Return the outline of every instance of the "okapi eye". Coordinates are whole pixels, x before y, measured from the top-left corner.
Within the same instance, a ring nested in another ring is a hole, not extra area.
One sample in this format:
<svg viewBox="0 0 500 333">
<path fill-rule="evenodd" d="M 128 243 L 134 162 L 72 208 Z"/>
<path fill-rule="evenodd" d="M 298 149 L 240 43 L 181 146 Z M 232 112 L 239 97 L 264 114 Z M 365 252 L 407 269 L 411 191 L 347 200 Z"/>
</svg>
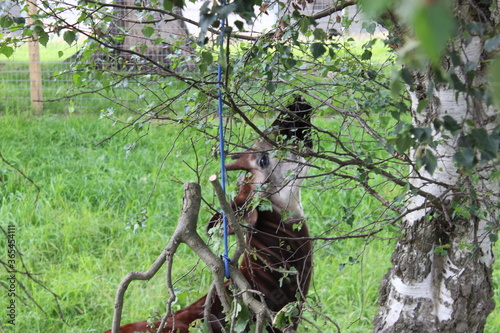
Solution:
<svg viewBox="0 0 500 333">
<path fill-rule="evenodd" d="M 262 168 L 266 168 L 269 164 L 269 158 L 267 154 L 265 155 L 263 155 L 258 161 L 258 165 Z"/>
</svg>

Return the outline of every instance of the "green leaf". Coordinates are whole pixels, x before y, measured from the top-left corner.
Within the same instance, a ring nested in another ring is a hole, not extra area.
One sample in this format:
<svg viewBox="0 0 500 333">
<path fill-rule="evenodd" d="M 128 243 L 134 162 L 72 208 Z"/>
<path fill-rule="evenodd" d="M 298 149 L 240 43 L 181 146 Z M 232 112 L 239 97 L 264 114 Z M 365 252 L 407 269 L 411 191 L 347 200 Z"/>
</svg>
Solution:
<svg viewBox="0 0 500 333">
<path fill-rule="evenodd" d="M 491 94 L 493 97 L 493 101 L 499 110 L 500 108 L 500 56 L 497 56 L 492 62 L 488 70 L 488 76 L 490 80 L 490 90 Z"/>
<path fill-rule="evenodd" d="M 433 1 L 430 6 L 426 3 L 417 10 L 414 17 L 413 26 L 415 34 L 420 41 L 423 49 L 429 57 L 432 63 L 438 64 L 450 38 L 451 38 L 455 31 L 456 24 L 451 10 L 448 6 L 447 1 Z"/>
<path fill-rule="evenodd" d="M 154 29 L 154 28 L 148 25 L 146 25 L 146 27 L 145 25 L 141 31 L 144 36 L 149 38 L 150 37 L 151 37 L 155 30 Z"/>
<path fill-rule="evenodd" d="M 239 333 L 245 332 L 247 327 L 250 320 L 250 313 L 247 307 L 245 306 L 241 306 L 238 302 L 235 307 L 236 307 L 235 312 L 237 313 L 236 318 L 236 320 L 234 324 L 234 332 Z"/>
<path fill-rule="evenodd" d="M 329 34 L 333 36 L 340 36 L 341 34 L 338 30 L 334 28 L 330 28 L 328 31 Z"/>
<path fill-rule="evenodd" d="M 23 17 L 14 17 L 13 19 L 16 24 L 20 25 L 24 25 L 26 23 L 26 19 Z"/>
<path fill-rule="evenodd" d="M 68 30 L 64 32 L 63 37 L 64 40 L 67 44 L 71 46 L 74 41 L 75 41 L 76 37 L 76 33 L 74 31 Z"/>
<path fill-rule="evenodd" d="M 315 59 L 316 59 L 323 55 L 327 50 L 324 46 L 323 43 L 312 43 L 310 47 L 310 50 L 314 58 Z"/>
<path fill-rule="evenodd" d="M 373 18 L 377 18 L 382 12 L 388 8 L 393 4 L 394 0 L 360 0 L 360 4 L 363 11 L 364 12 L 366 13 L 368 17 Z"/>
<path fill-rule="evenodd" d="M 416 140 L 421 143 L 425 142 L 430 143 L 432 140 L 432 131 L 430 127 L 416 127 L 411 129 L 410 128 L 410 133 L 414 135 Z"/>
<path fill-rule="evenodd" d="M 154 45 L 158 45 L 166 41 L 165 40 L 164 38 L 156 38 L 153 42 Z"/>
<path fill-rule="evenodd" d="M 495 51 L 500 45 L 500 34 L 497 34 L 496 36 L 485 41 L 484 47 L 485 51 L 490 52 Z"/>
<path fill-rule="evenodd" d="M 370 60 L 372 56 L 372 52 L 370 50 L 366 49 L 365 49 L 361 57 L 362 60 Z"/>
<path fill-rule="evenodd" d="M 468 30 L 471 35 L 483 35 L 485 30 L 485 27 L 483 23 L 479 22 L 471 22 L 466 25 L 467 32 Z"/>
<path fill-rule="evenodd" d="M 302 17 L 300 20 L 299 25 L 299 29 L 302 34 L 306 34 L 306 33 L 309 29 L 310 23 L 309 18 L 306 17 Z"/>
<path fill-rule="evenodd" d="M 234 23 L 237 28 L 241 31 L 245 30 L 244 29 L 244 23 L 242 21 L 236 20 Z"/>
<path fill-rule="evenodd" d="M 481 154 L 481 161 L 488 161 L 493 159 L 497 157 L 497 153 L 499 148 L 499 143 L 498 139 L 494 138 L 494 135 L 490 136 L 487 131 L 483 128 L 476 128 L 471 131 L 471 135 L 474 139 L 476 147 L 478 147 Z"/>
<path fill-rule="evenodd" d="M 426 171 L 431 175 L 433 174 L 437 166 L 437 160 L 433 153 L 428 149 L 425 151 L 424 162 L 424 166 Z"/>
<path fill-rule="evenodd" d="M 453 158 L 455 162 L 456 162 L 461 166 L 468 168 L 470 168 L 474 165 L 475 155 L 474 150 L 470 148 L 464 148 L 455 153 L 455 154 Z"/>
<path fill-rule="evenodd" d="M 373 35 L 376 29 L 376 23 L 374 22 L 363 22 L 362 24 L 362 28 L 366 30 L 369 34 Z M 371 2 L 375 2 L 377 1 L 373 1 Z"/>
<path fill-rule="evenodd" d="M 221 67 L 225 69 L 227 66 L 227 60 L 225 52 L 224 54 L 220 54 L 218 59 L 218 63 Z"/>
<path fill-rule="evenodd" d="M 68 108 L 68 112 L 70 113 L 74 113 L 75 110 L 74 101 L 71 100 L 69 104 L 70 104 Z"/>
<path fill-rule="evenodd" d="M 397 152 L 401 154 L 407 153 L 408 149 L 415 143 L 413 139 L 407 134 L 409 133 L 405 133 L 403 134 L 398 136 L 397 140 L 395 142 Z"/>
<path fill-rule="evenodd" d="M 45 47 L 46 47 L 49 40 L 49 35 L 45 33 L 44 35 L 40 36 L 38 40 L 40 44 L 44 46 Z"/>
<path fill-rule="evenodd" d="M 399 76 L 396 71 L 393 71 L 393 74 L 391 75 L 390 88 L 391 94 L 394 99 L 399 98 L 404 88 L 401 80 Z"/>
<path fill-rule="evenodd" d="M 9 16 L 7 15 L 3 15 L 5 16 L 0 16 L 0 27 L 5 29 L 9 27 L 13 24 L 14 24 L 14 20 Z"/>
<path fill-rule="evenodd" d="M 448 254 L 448 250 L 450 247 L 450 245 L 448 244 L 444 244 L 446 245 L 438 246 L 434 249 L 434 253 L 439 254 L 445 256 Z"/>
<path fill-rule="evenodd" d="M 293 68 L 297 63 L 297 61 L 295 59 L 291 58 L 285 58 L 283 62 L 284 66 L 287 70 Z"/>
<path fill-rule="evenodd" d="M 371 70 L 369 70 L 366 72 L 368 76 L 371 80 L 375 80 L 378 74 L 377 73 L 375 70 L 369 69 Z"/>
<path fill-rule="evenodd" d="M 172 11 L 174 7 L 176 1 L 174 0 L 163 0 L 163 9 L 167 10 L 168 11 Z"/>
<path fill-rule="evenodd" d="M 324 29 L 319 28 L 315 28 L 313 32 L 313 35 L 316 40 L 325 40 L 327 37 L 327 35 Z"/>
<path fill-rule="evenodd" d="M 411 72 L 407 67 L 401 69 L 401 75 L 406 84 L 410 87 L 413 88 L 414 84 L 414 80 L 413 76 Z"/>
<path fill-rule="evenodd" d="M 38 42 L 44 46 L 46 46 L 48 42 L 49 38 L 49 35 L 46 33 L 41 25 L 35 25 L 33 29 L 37 37 L 38 35 Z"/>
<path fill-rule="evenodd" d="M 14 52 L 14 50 L 13 48 L 9 46 L 4 44 L 0 44 L 0 54 L 4 54 L 8 59 Z"/>
<path fill-rule="evenodd" d="M 443 118 L 443 125 L 445 129 L 449 131 L 454 135 L 459 131 L 462 129 L 462 128 L 454 118 L 448 115 L 445 115 Z"/>
<path fill-rule="evenodd" d="M 76 73 L 74 74 L 73 75 L 73 82 L 77 87 L 81 86 L 82 82 L 82 79 L 80 74 Z"/>
<path fill-rule="evenodd" d="M 490 233 L 489 236 L 489 238 L 490 242 L 494 243 L 498 241 L 499 237 L 498 238 L 498 234 L 494 233 Z"/>
<path fill-rule="evenodd" d="M 213 63 L 213 56 L 211 52 L 209 52 L 203 51 L 201 55 L 202 59 L 203 62 L 209 65 Z"/>
<path fill-rule="evenodd" d="M 267 90 L 271 93 L 272 93 L 276 90 L 277 86 L 275 82 L 271 81 L 267 81 L 265 86 L 266 90 Z"/>
<path fill-rule="evenodd" d="M 198 38 L 198 42 L 202 44 L 204 44 L 205 40 L 205 37 L 209 26 L 213 24 L 217 19 L 215 14 L 210 12 L 209 6 L 211 2 L 207 1 L 203 3 L 203 4 L 200 8 L 200 16 L 199 20 L 200 26 L 200 33 Z"/>
<path fill-rule="evenodd" d="M 428 99 L 424 99 L 420 101 L 419 102 L 417 108 L 417 113 L 420 114 L 427 106 L 429 102 L 429 100 Z"/>
</svg>

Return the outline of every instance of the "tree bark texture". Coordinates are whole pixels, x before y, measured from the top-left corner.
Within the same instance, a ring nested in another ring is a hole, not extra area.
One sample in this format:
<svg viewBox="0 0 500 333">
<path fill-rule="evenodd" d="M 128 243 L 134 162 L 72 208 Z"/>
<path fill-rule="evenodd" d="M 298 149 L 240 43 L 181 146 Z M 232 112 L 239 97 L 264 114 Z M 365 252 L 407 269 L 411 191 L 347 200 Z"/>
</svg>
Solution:
<svg viewBox="0 0 500 333">
<path fill-rule="evenodd" d="M 129 0 L 115 0 L 117 14 L 119 18 L 115 23 L 110 32 L 118 36 L 123 35 L 123 40 L 119 46 L 122 50 L 137 50 L 144 54 L 150 59 L 159 63 L 165 63 L 170 65 L 174 62 L 175 58 L 184 58 L 193 56 L 194 52 L 188 43 L 189 33 L 185 23 L 170 16 L 150 11 L 138 9 L 135 1 Z M 149 1 L 144 2 L 145 7 L 152 6 L 158 6 L 158 3 L 153 4 Z M 182 10 L 176 7 L 173 11 L 178 15 L 182 15 Z M 149 36 L 148 28 L 153 28 L 154 32 Z M 122 57 L 129 57 L 125 52 Z M 147 48 L 145 52 L 141 48 Z M 188 67 L 192 69 L 191 63 Z"/>
<path fill-rule="evenodd" d="M 426 149 L 431 149 L 437 160 L 437 169 L 432 176 L 422 169 L 418 170 L 414 168 L 411 177 L 411 184 L 428 193 L 429 197 L 407 194 L 407 208 L 409 212 L 401 223 L 401 235 L 391 259 L 392 267 L 382 280 L 379 301 L 379 314 L 374 320 L 374 332 L 449 332 L 464 333 L 483 332 L 487 316 L 494 310 L 492 272 L 494 257 L 488 229 L 493 224 L 498 225 L 498 201 L 499 187 L 498 180 L 489 178 L 491 163 L 478 166 L 475 180 L 458 167 L 452 157 L 458 148 L 461 134 L 452 135 L 447 131 L 436 129 L 432 122 L 447 115 L 452 117 L 460 124 L 473 123 L 476 128 L 485 128 L 489 133 L 499 123 L 498 114 L 494 108 L 468 93 L 460 92 L 446 84 L 434 84 L 435 71 L 413 70 L 414 87 L 410 92 L 412 100 L 413 123 L 415 127 L 433 127 L 433 140 L 439 143 L 434 147 L 419 147 L 412 152 L 414 159 Z M 460 36 L 452 44 L 464 63 L 477 62 L 476 76 L 472 85 L 479 86 L 485 77 L 485 63 L 490 56 L 484 49 L 485 38 L 476 35 L 468 44 Z M 457 5 L 462 23 L 476 21 L 477 8 L 464 1 Z M 452 207 L 454 202 L 464 206 L 476 206 L 479 214 L 459 215 Z M 457 74 L 461 81 L 466 82 L 463 67 L 453 66 L 446 56 L 443 61 L 446 70 Z M 493 11 L 483 10 L 480 15 L 489 14 L 489 22 L 493 28 L 498 25 L 498 6 Z M 419 114 L 416 110 L 419 102 L 427 98 L 430 102 Z"/>
</svg>

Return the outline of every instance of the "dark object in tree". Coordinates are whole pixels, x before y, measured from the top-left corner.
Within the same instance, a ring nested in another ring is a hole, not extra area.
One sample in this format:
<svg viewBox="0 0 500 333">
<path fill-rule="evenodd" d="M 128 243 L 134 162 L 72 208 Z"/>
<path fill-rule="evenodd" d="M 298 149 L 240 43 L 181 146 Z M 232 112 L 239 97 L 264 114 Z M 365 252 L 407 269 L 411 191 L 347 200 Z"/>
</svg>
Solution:
<svg viewBox="0 0 500 333">
<path fill-rule="evenodd" d="M 272 124 L 269 133 L 276 133 L 284 139 L 285 143 L 294 140 L 300 140 L 307 148 L 312 148 L 312 141 L 310 135 L 310 130 L 311 126 L 310 122 L 312 107 L 309 103 L 306 102 L 303 96 L 296 94 L 294 97 L 294 102 L 286 108 L 289 110 L 282 112 Z"/>
</svg>

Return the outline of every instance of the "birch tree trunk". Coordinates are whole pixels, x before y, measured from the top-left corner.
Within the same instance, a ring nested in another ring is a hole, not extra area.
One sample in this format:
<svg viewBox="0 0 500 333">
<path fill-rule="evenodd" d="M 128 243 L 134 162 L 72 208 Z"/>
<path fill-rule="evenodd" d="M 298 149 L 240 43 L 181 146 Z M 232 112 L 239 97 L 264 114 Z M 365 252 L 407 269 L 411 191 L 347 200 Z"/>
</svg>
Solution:
<svg viewBox="0 0 500 333">
<path fill-rule="evenodd" d="M 432 139 L 435 145 L 422 146 L 412 152 L 414 166 L 426 151 L 430 149 L 437 160 L 436 170 L 432 175 L 421 169 L 412 171 L 411 183 L 429 195 L 408 195 L 407 200 L 408 213 L 401 225 L 401 235 L 391 259 L 393 265 L 381 283 L 379 315 L 374 319 L 374 332 L 483 332 L 487 317 L 494 308 L 493 296 L 492 267 L 494 259 L 490 234 L 492 229 L 498 228 L 498 200 L 499 188 L 498 179 L 489 178 L 496 162 L 478 163 L 474 173 L 467 172 L 457 164 L 456 152 L 460 150 L 468 133 L 480 127 L 490 133 L 499 124 L 498 112 L 467 89 L 461 92 L 458 86 L 436 81 L 437 72 L 430 70 L 412 70 L 414 86 L 411 90 L 413 124 L 415 127 L 432 129 Z M 466 41 L 464 24 L 482 21 L 486 29 L 498 30 L 499 8 L 485 6 L 478 9 L 478 5 L 463 1 L 457 6 L 461 24 L 458 35 L 450 48 L 456 51 L 462 65 L 457 66 L 455 61 L 445 56 L 444 69 L 448 75 L 454 74 L 464 85 L 476 89 L 487 82 L 485 71 L 487 61 L 492 55 L 485 51 L 485 35 L 472 36 Z M 436 121 L 442 121 L 447 116 L 452 117 L 462 128 L 450 132 L 436 125 Z M 466 66 L 474 66 L 475 78 L 469 82 Z M 429 104 L 417 113 L 418 104 L 427 99 Z M 481 159 L 480 155 L 467 157 Z M 495 35 L 499 31 L 489 31 Z"/>
<path fill-rule="evenodd" d="M 115 0 L 116 10 L 119 19 L 115 23 L 110 32 L 119 35 L 124 35 L 120 48 L 126 50 L 134 50 L 143 54 L 154 62 L 165 63 L 171 66 L 180 60 L 185 60 L 194 56 L 194 52 L 189 43 L 189 32 L 184 21 L 177 19 L 168 15 L 159 13 L 154 11 L 143 11 L 136 9 L 136 2 L 132 0 Z M 154 1 L 146 1 L 142 3 L 145 7 L 161 7 L 161 2 Z M 177 15 L 182 16 L 182 9 L 177 7 L 172 10 Z M 187 63 L 190 70 L 194 67 L 192 63 Z M 127 54 L 123 52 L 122 56 L 128 58 Z"/>
</svg>

